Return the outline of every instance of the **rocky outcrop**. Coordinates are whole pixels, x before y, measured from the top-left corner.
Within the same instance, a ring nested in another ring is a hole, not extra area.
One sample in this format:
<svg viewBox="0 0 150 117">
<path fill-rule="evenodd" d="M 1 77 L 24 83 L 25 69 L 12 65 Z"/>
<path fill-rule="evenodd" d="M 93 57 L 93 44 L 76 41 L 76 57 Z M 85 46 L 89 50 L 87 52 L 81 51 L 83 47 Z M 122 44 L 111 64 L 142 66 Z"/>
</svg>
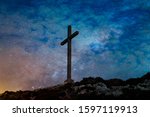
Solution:
<svg viewBox="0 0 150 117">
<path fill-rule="evenodd" d="M 59 85 L 47 88 L 41 89 L 37 89 L 33 91 L 16 91 L 18 92 L 7 91 L 0 95 L 0 99 L 7 99 L 12 100 L 10 99 L 17 100 L 48 100 L 55 99 L 59 100 L 63 99 L 63 100 L 67 99 L 67 100 L 71 99 L 75 100 L 82 99 L 105 99 L 103 100 L 110 99 L 131 99 L 129 100 L 136 99 L 150 99 L 150 73 L 147 73 L 147 74 L 143 76 L 140 78 L 134 78 L 124 81 L 120 79 L 115 79 L 105 80 L 99 77 L 95 78 L 90 77 L 86 78 L 82 78 L 84 79 L 79 82 L 76 82 L 72 84 L 69 84 Z"/>
</svg>

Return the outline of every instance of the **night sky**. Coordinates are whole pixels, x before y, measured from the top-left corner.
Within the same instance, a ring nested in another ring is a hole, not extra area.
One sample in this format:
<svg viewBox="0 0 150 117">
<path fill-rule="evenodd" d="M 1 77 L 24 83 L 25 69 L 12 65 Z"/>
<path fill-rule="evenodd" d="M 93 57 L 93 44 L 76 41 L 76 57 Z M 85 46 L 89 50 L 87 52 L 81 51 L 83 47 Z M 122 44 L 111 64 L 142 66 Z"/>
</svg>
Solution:
<svg viewBox="0 0 150 117">
<path fill-rule="evenodd" d="M 81 80 L 84 77 L 92 76 L 94 77 L 99 76 L 105 79 L 116 78 L 126 79 L 134 77 L 140 77 L 150 71 L 150 0 L 0 0 L 0 92 L 7 90 L 22 90 L 40 88 L 62 83 L 66 78 L 66 63 L 67 47 L 66 45 L 62 46 L 60 44 L 67 36 L 67 26 L 72 24 L 73 32 L 78 31 L 81 33 L 72 40 L 73 48 L 72 50 L 73 64 L 72 74 L 75 81 Z"/>
</svg>

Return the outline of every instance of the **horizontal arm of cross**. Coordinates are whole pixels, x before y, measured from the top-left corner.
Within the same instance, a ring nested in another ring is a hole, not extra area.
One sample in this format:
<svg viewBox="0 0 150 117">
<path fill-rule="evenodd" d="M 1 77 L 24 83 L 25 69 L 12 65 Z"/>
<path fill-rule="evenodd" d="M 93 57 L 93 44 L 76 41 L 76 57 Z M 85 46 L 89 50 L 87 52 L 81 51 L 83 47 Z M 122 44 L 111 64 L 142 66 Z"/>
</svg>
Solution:
<svg viewBox="0 0 150 117">
<path fill-rule="evenodd" d="M 68 42 L 68 38 L 71 39 L 72 39 L 79 34 L 79 31 L 77 31 L 75 32 L 68 37 L 63 41 L 62 40 L 61 45 L 63 45 L 67 43 Z"/>
</svg>

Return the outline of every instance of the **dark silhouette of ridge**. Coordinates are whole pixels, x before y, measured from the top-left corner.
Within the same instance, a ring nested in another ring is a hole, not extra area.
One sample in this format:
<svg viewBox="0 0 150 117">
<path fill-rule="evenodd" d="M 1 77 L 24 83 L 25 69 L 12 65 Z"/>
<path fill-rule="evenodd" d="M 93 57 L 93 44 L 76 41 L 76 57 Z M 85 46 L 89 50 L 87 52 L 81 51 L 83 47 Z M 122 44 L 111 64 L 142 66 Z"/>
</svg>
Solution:
<svg viewBox="0 0 150 117">
<path fill-rule="evenodd" d="M 92 99 L 96 99 L 101 100 L 99 99 L 108 100 L 115 100 L 120 99 L 120 100 L 124 99 L 126 100 L 130 100 L 134 99 L 135 100 L 150 99 L 150 72 L 139 78 L 132 78 L 125 81 L 120 79 L 116 79 L 104 80 L 103 78 L 99 77 L 94 78 L 92 77 L 84 78 L 79 82 L 72 83 L 70 84 L 58 85 L 51 87 L 41 89 L 37 89 L 33 91 L 17 91 L 15 92 L 11 91 L 7 91 L 0 95 L 0 99 L 5 100 L 55 100 L 71 100 L 69 99 L 77 100 L 81 99 L 83 100 Z"/>
</svg>

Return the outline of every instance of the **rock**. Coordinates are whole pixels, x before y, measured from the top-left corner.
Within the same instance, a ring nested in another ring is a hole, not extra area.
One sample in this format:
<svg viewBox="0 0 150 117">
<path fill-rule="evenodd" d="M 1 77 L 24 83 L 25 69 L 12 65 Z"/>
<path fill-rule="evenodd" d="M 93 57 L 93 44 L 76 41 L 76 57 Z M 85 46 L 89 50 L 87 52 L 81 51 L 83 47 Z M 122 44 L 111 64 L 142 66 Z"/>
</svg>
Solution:
<svg viewBox="0 0 150 117">
<path fill-rule="evenodd" d="M 147 80 L 145 79 L 150 80 L 150 72 L 148 72 L 148 73 L 142 76 L 141 79 Z"/>
<path fill-rule="evenodd" d="M 109 92 L 109 90 L 105 84 L 100 82 L 96 84 L 94 84 L 94 88 L 95 87 L 97 93 L 99 94 L 106 93 L 108 90 Z"/>
<path fill-rule="evenodd" d="M 125 84 L 125 82 L 123 80 L 119 79 L 109 79 L 111 80 L 107 80 L 106 83 L 108 86 L 124 86 Z"/>
<path fill-rule="evenodd" d="M 121 89 L 116 89 L 118 90 L 114 90 L 112 93 L 113 96 L 118 97 L 116 96 L 121 96 L 123 93 Z"/>
<path fill-rule="evenodd" d="M 87 93 L 87 90 L 85 89 L 82 90 L 78 92 L 79 95 L 83 94 L 82 95 Z"/>
<path fill-rule="evenodd" d="M 134 89 L 146 90 L 150 90 L 150 80 L 147 79 L 142 83 L 137 84 L 136 88 Z"/>
</svg>

